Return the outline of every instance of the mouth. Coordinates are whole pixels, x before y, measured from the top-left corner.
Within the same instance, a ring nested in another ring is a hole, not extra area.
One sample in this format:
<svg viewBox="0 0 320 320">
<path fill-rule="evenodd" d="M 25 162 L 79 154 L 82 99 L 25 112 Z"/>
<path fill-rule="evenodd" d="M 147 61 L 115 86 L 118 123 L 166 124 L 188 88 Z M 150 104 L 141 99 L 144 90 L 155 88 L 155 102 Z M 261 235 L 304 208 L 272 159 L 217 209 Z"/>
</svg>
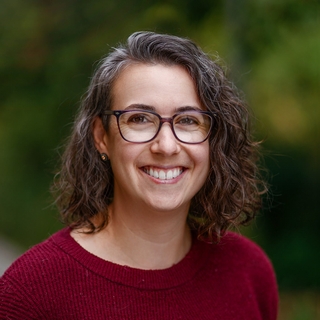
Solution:
<svg viewBox="0 0 320 320">
<path fill-rule="evenodd" d="M 177 167 L 169 169 L 161 169 L 153 167 L 144 167 L 143 170 L 145 173 L 154 178 L 161 180 L 172 180 L 176 178 L 182 174 L 184 170 L 183 167 Z"/>
</svg>

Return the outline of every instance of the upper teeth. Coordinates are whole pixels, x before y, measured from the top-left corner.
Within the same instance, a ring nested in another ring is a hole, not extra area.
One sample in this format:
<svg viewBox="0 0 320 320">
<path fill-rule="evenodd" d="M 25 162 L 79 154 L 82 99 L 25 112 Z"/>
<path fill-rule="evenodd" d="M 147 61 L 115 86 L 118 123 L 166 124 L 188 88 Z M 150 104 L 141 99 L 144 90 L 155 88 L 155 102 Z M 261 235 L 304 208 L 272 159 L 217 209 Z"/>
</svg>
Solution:
<svg viewBox="0 0 320 320">
<path fill-rule="evenodd" d="M 164 171 L 165 170 L 159 170 L 152 168 L 148 168 L 144 170 L 146 173 L 155 178 L 163 180 L 168 180 L 173 179 L 180 175 L 182 173 L 182 169 L 181 168 L 177 168 Z"/>
</svg>

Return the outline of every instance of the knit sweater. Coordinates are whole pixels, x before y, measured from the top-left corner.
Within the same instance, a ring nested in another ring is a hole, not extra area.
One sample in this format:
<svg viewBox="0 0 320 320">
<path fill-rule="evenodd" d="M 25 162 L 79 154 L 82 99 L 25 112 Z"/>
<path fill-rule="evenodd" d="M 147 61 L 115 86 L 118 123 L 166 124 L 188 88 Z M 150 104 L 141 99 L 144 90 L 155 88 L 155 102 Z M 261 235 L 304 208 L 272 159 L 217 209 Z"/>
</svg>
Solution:
<svg viewBox="0 0 320 320">
<path fill-rule="evenodd" d="M 115 320 L 134 319 L 146 320 L 151 319 L 167 320 L 180 319 L 202 319 L 233 320 L 237 319 L 254 320 L 275 320 L 277 315 L 278 294 L 274 272 L 269 260 L 258 246 L 244 237 L 233 233 L 227 233 L 218 244 L 210 244 L 194 239 L 189 253 L 178 263 L 167 269 L 161 270 L 141 270 L 108 262 L 86 251 L 70 235 L 70 229 L 66 228 L 56 233 L 44 242 L 33 247 L 12 264 L 0 280 L 0 319 L 78 319 L 111 319 Z"/>
</svg>

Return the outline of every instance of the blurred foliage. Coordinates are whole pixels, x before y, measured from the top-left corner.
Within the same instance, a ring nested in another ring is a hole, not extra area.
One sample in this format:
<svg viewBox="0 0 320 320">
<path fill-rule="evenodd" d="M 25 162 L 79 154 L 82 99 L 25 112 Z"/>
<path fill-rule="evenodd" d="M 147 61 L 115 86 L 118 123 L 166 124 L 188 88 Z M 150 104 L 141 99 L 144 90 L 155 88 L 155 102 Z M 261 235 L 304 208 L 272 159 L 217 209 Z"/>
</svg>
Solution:
<svg viewBox="0 0 320 320">
<path fill-rule="evenodd" d="M 281 304 L 279 312 L 278 320 L 316 320 L 320 319 L 320 304 L 319 306 L 320 297 L 319 293 L 312 292 L 302 292 L 304 291 L 298 293 L 294 292 L 289 293 L 287 292 L 280 295 Z"/>
<path fill-rule="evenodd" d="M 266 202 L 268 208 L 260 215 L 254 227 L 246 232 L 265 249 L 273 262 L 277 273 L 280 289 L 320 289 L 319 227 L 320 223 L 319 205 L 320 175 L 319 146 L 320 109 L 318 105 L 320 100 L 320 31 L 319 2 L 315 0 L 239 0 L 235 1 L 179 0 L 95 0 L 91 1 L 79 0 L 2 0 L 0 15 L 0 76 L 1 80 L 0 95 L 0 232 L 26 248 L 40 241 L 61 227 L 56 209 L 51 206 L 52 201 L 49 189 L 63 140 L 68 134 L 81 96 L 85 91 L 96 62 L 107 53 L 111 47 L 124 40 L 134 31 L 143 30 L 171 33 L 193 39 L 207 52 L 215 56 L 217 51 L 230 69 L 230 75 L 235 83 L 245 92 L 247 101 L 256 115 L 256 137 L 265 140 L 266 160 L 272 186 L 270 198 Z"/>
</svg>

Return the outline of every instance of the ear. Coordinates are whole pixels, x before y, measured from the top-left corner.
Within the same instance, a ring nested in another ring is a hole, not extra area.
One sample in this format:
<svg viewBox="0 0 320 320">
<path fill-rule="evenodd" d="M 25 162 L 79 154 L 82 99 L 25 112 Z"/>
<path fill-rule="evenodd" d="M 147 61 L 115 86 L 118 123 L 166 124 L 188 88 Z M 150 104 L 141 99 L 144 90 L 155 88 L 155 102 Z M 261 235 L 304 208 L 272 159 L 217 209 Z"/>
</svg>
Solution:
<svg viewBox="0 0 320 320">
<path fill-rule="evenodd" d="M 94 142 L 96 149 L 101 153 L 105 153 L 109 156 L 108 152 L 107 141 L 107 134 L 102 123 L 102 121 L 100 117 L 96 117 L 94 120 L 92 127 L 92 130 Z"/>
</svg>

